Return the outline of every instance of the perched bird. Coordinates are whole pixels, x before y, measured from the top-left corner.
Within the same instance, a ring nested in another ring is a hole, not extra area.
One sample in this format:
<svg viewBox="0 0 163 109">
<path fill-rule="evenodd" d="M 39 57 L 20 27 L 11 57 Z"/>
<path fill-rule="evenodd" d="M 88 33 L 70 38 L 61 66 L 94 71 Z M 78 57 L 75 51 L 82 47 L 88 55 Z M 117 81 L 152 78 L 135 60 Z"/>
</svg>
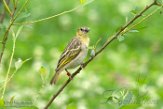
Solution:
<svg viewBox="0 0 163 109">
<path fill-rule="evenodd" d="M 64 70 L 66 71 L 68 76 L 71 78 L 71 74 L 69 73 L 67 69 L 69 69 L 74 68 L 82 64 L 83 62 L 83 61 L 87 55 L 89 43 L 89 38 L 87 34 L 89 32 L 89 28 L 85 27 L 82 27 L 78 29 L 76 35 L 67 46 L 64 51 L 61 55 L 57 65 L 57 67 L 55 71 L 55 73 L 52 79 L 51 80 L 50 84 L 55 84 L 58 79 L 60 73 Z"/>
</svg>

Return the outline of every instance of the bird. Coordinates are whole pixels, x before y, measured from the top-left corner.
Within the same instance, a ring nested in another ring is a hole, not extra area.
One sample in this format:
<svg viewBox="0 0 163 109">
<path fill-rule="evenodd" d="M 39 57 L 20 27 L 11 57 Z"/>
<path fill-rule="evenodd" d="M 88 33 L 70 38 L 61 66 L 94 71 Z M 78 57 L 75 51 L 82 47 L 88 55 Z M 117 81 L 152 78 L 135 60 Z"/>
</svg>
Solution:
<svg viewBox="0 0 163 109">
<path fill-rule="evenodd" d="M 88 27 L 81 27 L 77 29 L 76 35 L 68 44 L 65 48 L 58 61 L 57 66 L 55 70 L 55 73 L 50 82 L 51 86 L 52 84 L 56 84 L 56 80 L 57 81 L 59 76 L 61 72 L 65 70 L 70 79 L 72 79 L 71 77 L 71 73 L 69 73 L 68 69 L 73 69 L 79 66 L 80 65 L 82 65 L 84 60 L 86 57 L 88 52 L 88 48 L 90 40 L 89 36 L 88 35 L 88 34 L 90 30 Z"/>
</svg>

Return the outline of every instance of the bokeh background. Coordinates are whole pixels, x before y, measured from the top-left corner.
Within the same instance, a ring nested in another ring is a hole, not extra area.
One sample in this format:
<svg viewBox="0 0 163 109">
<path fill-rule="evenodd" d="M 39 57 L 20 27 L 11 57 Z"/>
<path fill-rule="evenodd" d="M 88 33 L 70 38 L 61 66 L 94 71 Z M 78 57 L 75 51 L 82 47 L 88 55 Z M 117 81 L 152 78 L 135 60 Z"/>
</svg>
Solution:
<svg viewBox="0 0 163 109">
<path fill-rule="evenodd" d="M 163 26 L 163 16 L 159 10 L 158 12 L 142 23 L 135 28 L 133 28 L 140 32 L 128 33 L 120 40 L 116 40 L 112 43 L 98 56 L 79 74 L 72 81 L 57 98 L 49 109 L 119 109 L 117 108 L 126 109 L 163 109 L 163 73 L 162 75 L 163 67 L 163 34 L 162 30 Z M 139 11 L 153 0 L 127 0 L 123 1 L 117 0 L 94 0 L 89 4 L 70 13 L 64 14 L 49 20 L 29 25 L 24 25 L 23 29 L 20 34 L 16 42 L 15 55 L 12 64 L 10 75 L 15 71 L 15 66 L 19 67 L 23 60 L 30 59 L 21 66 L 8 84 L 5 94 L 5 100 L 9 102 L 12 98 L 16 101 L 32 101 L 33 107 L 20 107 L 23 109 L 27 108 L 28 109 L 43 108 L 51 97 L 61 86 L 68 78 L 65 72 L 63 72 L 56 86 L 52 86 L 48 84 L 53 74 L 59 57 L 67 43 L 75 36 L 77 28 L 84 26 L 88 26 L 91 30 L 89 34 L 91 41 L 90 45 L 93 46 L 100 37 L 102 39 L 97 46 L 98 50 L 109 36 L 115 33 L 126 21 L 126 19 L 130 19 L 135 15 L 132 13 Z M 81 5 L 80 0 L 31 0 L 24 12 L 19 17 L 18 22 L 32 21 L 54 15 Z M 0 86 L 3 86 L 12 50 L 13 42 L 11 34 L 9 34 L 9 37 L 4 55 L 2 64 L 0 67 Z M 7 25 L 10 18 L 6 17 L 2 25 Z M 153 10 L 158 7 L 154 7 L 145 14 L 148 15 Z M 0 32 L 1 38 L 4 33 L 3 27 Z M 12 28 L 16 31 L 20 25 L 17 25 Z M 22 1 L 18 4 L 21 6 Z M 89 53 L 87 59 L 90 57 Z M 75 70 L 71 70 L 72 73 Z M 11 109 L 8 106 L 7 109 Z"/>
</svg>

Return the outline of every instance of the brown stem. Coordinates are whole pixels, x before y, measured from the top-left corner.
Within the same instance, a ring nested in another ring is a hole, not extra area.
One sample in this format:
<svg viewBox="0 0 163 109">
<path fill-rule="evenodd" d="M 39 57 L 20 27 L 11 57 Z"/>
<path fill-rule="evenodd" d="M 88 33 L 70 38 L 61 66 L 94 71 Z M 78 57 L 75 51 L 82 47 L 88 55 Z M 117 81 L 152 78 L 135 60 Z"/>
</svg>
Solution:
<svg viewBox="0 0 163 109">
<path fill-rule="evenodd" d="M 0 16 L 0 23 L 2 23 L 4 19 L 5 15 L 5 11 L 4 9 Z"/>
<path fill-rule="evenodd" d="M 8 34 L 11 27 L 13 23 L 14 22 L 11 22 L 8 27 L 4 35 L 2 43 L 2 48 L 0 56 L 0 64 L 1 64 L 3 53 L 4 55 L 4 51 L 6 46 L 6 42 L 8 38 Z"/>
<path fill-rule="evenodd" d="M 0 23 L 3 23 L 3 21 L 5 17 L 5 13 L 6 11 L 4 7 L 3 11 L 0 16 Z M 9 5 L 10 0 L 6 0 L 7 5 Z"/>
<path fill-rule="evenodd" d="M 108 39 L 102 47 L 102 48 L 97 51 L 94 57 L 91 58 L 83 64 L 84 69 L 88 64 L 89 63 L 99 54 L 113 41 L 116 39 L 117 39 L 118 36 L 129 26 L 135 21 L 143 15 L 143 13 L 144 13 L 153 6 L 156 5 L 157 2 L 154 0 L 153 4 L 152 2 L 149 6 L 147 6 L 139 13 L 132 19 L 120 29 L 118 29 L 120 30 L 113 35 L 113 36 L 108 38 Z M 48 102 L 46 106 L 45 105 L 44 109 L 48 109 L 48 108 L 55 99 L 63 90 L 73 79 L 68 79 L 61 87 L 57 92 L 57 94 L 56 92 Z M 74 78 L 82 69 L 81 67 L 79 68 L 72 74 L 72 78 Z"/>
<path fill-rule="evenodd" d="M 5 33 L 4 34 L 2 41 L 2 47 L 0 55 L 0 65 L 2 61 L 2 59 L 6 45 L 7 40 L 8 38 L 8 34 L 10 30 L 11 27 L 16 19 L 13 18 L 15 17 L 13 17 L 15 13 L 16 9 L 15 7 L 12 13 L 12 14 L 9 25 Z M 8 1 L 9 1 L 10 0 L 8 0 Z"/>
</svg>

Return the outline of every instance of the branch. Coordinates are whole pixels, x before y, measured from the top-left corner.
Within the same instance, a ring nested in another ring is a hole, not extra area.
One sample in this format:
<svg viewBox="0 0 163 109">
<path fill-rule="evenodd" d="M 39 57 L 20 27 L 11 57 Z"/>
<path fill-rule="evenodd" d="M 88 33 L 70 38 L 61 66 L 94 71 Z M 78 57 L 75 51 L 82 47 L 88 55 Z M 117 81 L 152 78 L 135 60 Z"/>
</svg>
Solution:
<svg viewBox="0 0 163 109">
<path fill-rule="evenodd" d="M 16 24 L 27 25 L 36 23 L 48 20 L 59 16 L 65 14 L 72 12 L 87 5 L 94 1 L 95 0 L 90 0 L 90 1 L 85 3 L 85 4 L 80 5 L 69 10 L 67 10 L 57 14 L 44 18 L 32 21 L 30 21 L 19 23 L 13 23 Z"/>
<path fill-rule="evenodd" d="M 154 0 L 153 4 L 152 2 L 149 6 L 147 6 L 141 11 L 132 19 L 126 24 L 119 29 L 118 32 L 117 32 L 113 35 L 111 35 L 113 36 L 108 38 L 108 39 L 104 44 L 101 49 L 100 49 L 96 52 L 94 57 L 91 58 L 83 64 L 83 68 L 85 68 L 88 64 L 89 63 L 98 55 L 113 41 L 116 39 L 118 39 L 116 38 L 124 32 L 122 31 L 126 31 L 124 30 L 128 28 L 126 27 L 128 27 L 132 24 L 139 18 L 148 10 L 153 6 L 156 5 L 161 6 L 163 5 L 157 4 L 159 3 L 155 0 Z M 56 98 L 63 90 L 71 81 L 82 69 L 80 66 L 72 75 L 72 79 L 69 78 L 61 87 L 57 92 L 57 94 L 56 92 L 48 102 L 47 104 L 44 108 L 44 109 L 48 109 L 48 108 L 51 104 Z"/>
<path fill-rule="evenodd" d="M 7 2 L 4 0 L 3 1 L 4 6 L 10 15 L 11 17 L 12 13 L 9 7 Z"/>
<path fill-rule="evenodd" d="M 4 6 L 4 9 L 0 16 L 0 23 L 2 23 L 5 17 L 5 13 L 6 11 Z M 8 7 L 10 0 L 7 0 L 6 3 Z"/>
<path fill-rule="evenodd" d="M 17 18 L 23 10 L 29 1 L 30 0 L 26 0 L 22 7 L 20 9 L 17 13 L 16 15 L 15 15 L 16 7 L 14 5 L 14 9 L 12 15 L 10 19 L 10 22 L 8 27 L 4 34 L 2 42 L 2 49 L 0 55 L 0 65 L 2 60 L 2 59 L 6 45 L 7 40 L 8 38 L 8 34 L 11 28 L 11 27 L 14 23 Z M 14 14 L 15 16 L 14 18 Z"/>
<path fill-rule="evenodd" d="M 14 56 L 16 43 L 17 37 L 18 36 L 13 36 L 13 44 L 12 51 L 10 59 L 9 64 L 7 71 L 7 72 L 4 84 L 2 93 L 1 98 L 2 99 L 3 99 L 7 85 L 8 81 L 7 82 L 8 78 L 11 68 L 12 61 Z"/>
<path fill-rule="evenodd" d="M 138 22 L 135 24 L 134 24 L 130 27 L 124 30 L 122 34 L 124 34 L 128 32 L 135 27 L 144 21 L 148 18 L 150 17 L 159 10 L 160 10 L 160 7 L 159 7 L 154 10 L 148 15 L 143 18 Z"/>
<path fill-rule="evenodd" d="M 0 65 L 2 60 L 3 55 L 6 45 L 7 40 L 8 38 L 8 34 L 10 30 L 11 26 L 12 26 L 14 21 L 12 19 L 12 23 L 11 21 L 3 37 L 2 44 L 2 48 L 0 56 Z"/>
<path fill-rule="evenodd" d="M 30 0 L 26 0 L 22 7 L 20 9 L 15 16 L 14 18 L 14 14 L 16 9 L 16 6 L 15 6 L 17 3 L 18 2 L 14 3 L 14 12 L 12 13 L 11 14 L 11 21 L 4 35 L 2 42 L 2 48 L 0 56 L 0 63 L 1 65 L 2 58 L 5 48 L 8 37 L 8 34 L 12 25 L 15 24 L 22 24 L 27 25 L 28 24 L 32 24 L 44 21 L 57 17 L 64 14 L 69 13 L 73 11 L 89 4 L 95 0 L 90 0 L 90 1 L 82 5 L 80 5 L 74 8 L 67 11 L 65 11 L 61 13 L 55 15 L 45 18 L 34 21 L 21 23 L 14 23 L 17 18 L 20 14 L 29 1 Z"/>
</svg>

